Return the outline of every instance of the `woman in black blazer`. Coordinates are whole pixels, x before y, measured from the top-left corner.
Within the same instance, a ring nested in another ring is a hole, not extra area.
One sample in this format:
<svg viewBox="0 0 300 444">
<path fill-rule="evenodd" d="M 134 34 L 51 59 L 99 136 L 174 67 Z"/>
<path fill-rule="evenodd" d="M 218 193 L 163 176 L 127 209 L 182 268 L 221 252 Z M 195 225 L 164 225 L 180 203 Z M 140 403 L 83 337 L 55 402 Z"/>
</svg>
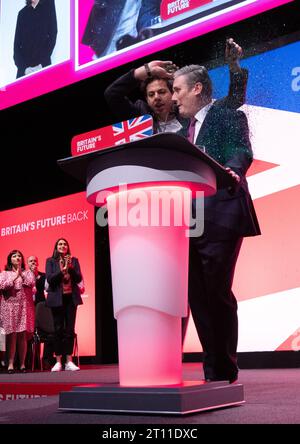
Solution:
<svg viewBox="0 0 300 444">
<path fill-rule="evenodd" d="M 54 349 L 57 363 L 54 366 L 51 371 L 55 372 L 62 370 L 62 356 L 66 354 L 65 370 L 75 371 L 80 369 L 72 362 L 72 358 L 74 343 L 74 334 L 77 306 L 83 303 L 78 285 L 82 278 L 79 262 L 77 258 L 71 256 L 69 244 L 66 239 L 61 238 L 56 241 L 52 257 L 48 258 L 46 262 L 46 278 L 49 285 L 48 289 L 47 306 L 51 308 L 53 316 L 55 332 L 55 340 Z"/>
</svg>

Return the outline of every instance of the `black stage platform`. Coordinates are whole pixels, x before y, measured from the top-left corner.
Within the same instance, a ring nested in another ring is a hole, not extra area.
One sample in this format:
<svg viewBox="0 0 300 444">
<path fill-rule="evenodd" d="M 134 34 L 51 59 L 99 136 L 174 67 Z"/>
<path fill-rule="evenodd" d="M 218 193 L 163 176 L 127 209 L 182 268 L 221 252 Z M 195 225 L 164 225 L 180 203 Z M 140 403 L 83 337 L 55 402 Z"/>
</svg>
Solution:
<svg viewBox="0 0 300 444">
<path fill-rule="evenodd" d="M 3 400 L 3 388 L 11 388 L 17 384 L 18 388 L 25 388 L 14 395 L 7 393 L 7 401 L 0 402 L 0 424 L 95 424 L 100 425 L 147 424 L 152 426 L 156 424 L 169 425 L 182 425 L 192 424 L 196 426 L 202 424 L 300 424 L 300 368 L 286 369 L 270 369 L 240 370 L 239 382 L 244 386 L 246 403 L 239 407 L 216 409 L 184 416 L 152 414 L 117 414 L 86 412 L 69 412 L 59 411 L 59 385 L 62 384 L 74 387 L 83 383 L 109 385 L 118 383 L 118 368 L 114 365 L 103 365 L 101 366 L 82 366 L 82 370 L 78 372 L 44 373 L 37 372 L 33 373 L 12 375 L 0 374 L 1 399 Z M 185 380 L 198 381 L 202 376 L 201 364 L 196 363 L 184 363 L 183 368 L 183 375 Z M 58 393 L 51 396 L 46 396 L 25 392 L 27 387 L 44 383 Z"/>
</svg>

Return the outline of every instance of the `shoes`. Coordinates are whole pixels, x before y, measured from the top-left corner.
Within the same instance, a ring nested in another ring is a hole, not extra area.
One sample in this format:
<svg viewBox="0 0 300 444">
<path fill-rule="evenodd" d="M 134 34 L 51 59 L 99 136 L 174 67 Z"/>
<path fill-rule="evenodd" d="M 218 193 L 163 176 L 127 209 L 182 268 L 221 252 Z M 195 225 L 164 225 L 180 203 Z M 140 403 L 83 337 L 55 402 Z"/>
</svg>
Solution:
<svg viewBox="0 0 300 444">
<path fill-rule="evenodd" d="M 62 371 L 62 367 L 61 363 L 57 362 L 56 363 L 56 364 L 52 367 L 51 372 L 58 372 Z"/>
<path fill-rule="evenodd" d="M 22 368 L 20 368 L 20 373 L 27 373 L 26 368 L 24 367 Z"/>
<path fill-rule="evenodd" d="M 65 364 L 65 370 L 68 371 L 77 371 L 81 369 L 77 366 L 71 361 L 69 361 L 69 362 Z"/>
<path fill-rule="evenodd" d="M 10 374 L 14 374 L 15 372 L 15 370 L 13 369 L 8 369 L 7 373 Z"/>
</svg>

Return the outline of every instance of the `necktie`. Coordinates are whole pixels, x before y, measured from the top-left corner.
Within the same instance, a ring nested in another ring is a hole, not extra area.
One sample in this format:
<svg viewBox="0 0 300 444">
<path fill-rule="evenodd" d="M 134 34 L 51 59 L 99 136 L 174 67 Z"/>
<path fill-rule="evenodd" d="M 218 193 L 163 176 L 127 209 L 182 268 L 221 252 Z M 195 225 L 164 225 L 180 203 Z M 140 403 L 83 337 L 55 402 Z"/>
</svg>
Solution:
<svg viewBox="0 0 300 444">
<path fill-rule="evenodd" d="M 192 117 L 190 120 L 190 122 L 188 130 L 188 140 L 192 143 L 194 143 L 195 127 L 197 120 L 195 117 Z"/>
</svg>

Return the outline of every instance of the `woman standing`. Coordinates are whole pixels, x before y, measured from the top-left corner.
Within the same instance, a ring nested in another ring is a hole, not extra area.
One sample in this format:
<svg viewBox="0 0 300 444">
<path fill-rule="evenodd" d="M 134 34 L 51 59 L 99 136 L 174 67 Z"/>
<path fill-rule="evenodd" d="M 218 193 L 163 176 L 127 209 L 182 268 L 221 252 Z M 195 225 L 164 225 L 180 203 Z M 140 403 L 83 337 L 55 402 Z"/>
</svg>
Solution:
<svg viewBox="0 0 300 444">
<path fill-rule="evenodd" d="M 32 289 L 35 284 L 35 279 L 31 271 L 25 271 L 24 255 L 18 250 L 14 250 L 9 253 L 6 266 L 4 271 L 0 273 L 0 288 L 3 294 L 1 304 L 0 314 L 1 318 L 2 326 L 7 337 L 8 349 L 8 374 L 14 373 L 14 363 L 16 351 L 17 346 L 18 350 L 20 365 L 20 372 L 26 372 L 25 365 L 25 360 L 27 349 L 27 342 L 28 338 L 34 331 L 35 312 Z"/>
<path fill-rule="evenodd" d="M 56 241 L 52 257 L 48 258 L 46 262 L 46 278 L 49 285 L 48 289 L 47 306 L 51 307 L 54 322 L 55 334 L 55 339 L 54 348 L 57 362 L 51 370 L 54 372 L 62 370 L 62 356 L 66 356 L 65 370 L 75 371 L 80 369 L 72 362 L 72 358 L 74 343 L 74 334 L 77 306 L 83 303 L 78 285 L 82 278 L 79 262 L 77 258 L 71 256 L 69 245 L 67 239 L 61 238 Z"/>
</svg>

